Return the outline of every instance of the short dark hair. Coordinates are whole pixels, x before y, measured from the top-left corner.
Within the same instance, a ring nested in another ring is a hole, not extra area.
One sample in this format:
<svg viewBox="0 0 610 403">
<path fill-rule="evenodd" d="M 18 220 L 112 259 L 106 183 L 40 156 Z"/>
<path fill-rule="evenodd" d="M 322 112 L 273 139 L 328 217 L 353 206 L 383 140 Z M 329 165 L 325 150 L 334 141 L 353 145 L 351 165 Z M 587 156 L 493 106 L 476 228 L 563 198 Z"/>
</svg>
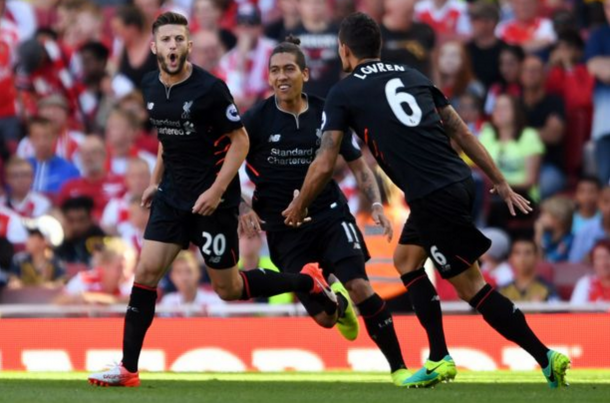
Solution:
<svg viewBox="0 0 610 403">
<path fill-rule="evenodd" d="M 526 56 L 525 52 L 521 46 L 515 45 L 505 45 L 501 50 L 501 52 L 506 52 L 510 53 L 514 56 L 521 62 L 525 61 Z"/>
<path fill-rule="evenodd" d="M 577 185 L 584 182 L 584 183 L 588 183 L 592 184 L 599 190 L 601 190 L 602 186 L 602 184 L 598 177 L 594 175 L 584 175 L 580 176 L 577 182 Z"/>
<path fill-rule="evenodd" d="M 341 24 L 339 35 L 340 42 L 348 47 L 357 59 L 374 58 L 379 58 L 381 51 L 381 33 L 378 25 L 369 15 L 359 12 L 351 14 L 345 18 Z"/>
<path fill-rule="evenodd" d="M 117 8 L 115 16 L 126 26 L 135 26 L 139 31 L 143 32 L 145 28 L 146 22 L 146 18 L 144 14 L 141 9 L 134 5 L 127 4 L 121 6 Z"/>
<path fill-rule="evenodd" d="M 173 12 L 168 11 L 163 13 L 157 17 L 157 19 L 153 22 L 152 26 L 152 30 L 153 36 L 161 26 L 168 25 L 181 25 L 186 27 L 188 32 L 188 26 L 189 24 L 187 18 L 181 14 Z"/>
<path fill-rule="evenodd" d="M 79 210 L 86 210 L 87 214 L 91 214 L 94 206 L 94 202 L 92 198 L 87 196 L 79 196 L 77 197 L 69 198 L 62 203 L 60 207 L 62 212 L 64 214 L 70 211 Z"/>
<path fill-rule="evenodd" d="M 92 54 L 98 61 L 107 61 L 110 54 L 109 49 L 105 45 L 100 42 L 94 41 L 89 41 L 82 46 L 79 51 L 81 53 L 88 52 Z"/>
<path fill-rule="evenodd" d="M 303 70 L 307 67 L 305 55 L 300 47 L 300 40 L 292 35 L 289 35 L 284 41 L 276 46 L 273 50 L 269 58 L 269 67 L 271 62 L 271 58 L 276 54 L 281 53 L 288 53 L 294 55 L 296 59 L 296 62 L 300 69 Z"/>
<path fill-rule="evenodd" d="M 585 43 L 582 38 L 580 34 L 577 30 L 573 29 L 566 29 L 559 32 L 557 42 L 563 42 L 572 47 L 581 50 L 585 48 Z"/>
<path fill-rule="evenodd" d="M 514 248 L 517 243 L 523 243 L 528 244 L 533 247 L 535 253 L 539 252 L 538 251 L 538 246 L 533 238 L 524 236 L 518 236 L 512 241 L 511 252 L 510 251 L 511 255 L 514 249 Z"/>
</svg>

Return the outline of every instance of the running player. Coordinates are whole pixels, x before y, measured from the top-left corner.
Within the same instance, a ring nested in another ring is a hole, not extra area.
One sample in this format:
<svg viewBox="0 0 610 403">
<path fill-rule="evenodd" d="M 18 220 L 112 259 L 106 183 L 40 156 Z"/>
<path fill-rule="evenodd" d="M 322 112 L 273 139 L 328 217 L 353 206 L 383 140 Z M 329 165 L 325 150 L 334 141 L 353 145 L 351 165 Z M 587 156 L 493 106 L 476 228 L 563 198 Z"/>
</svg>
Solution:
<svg viewBox="0 0 610 403">
<path fill-rule="evenodd" d="M 159 16 L 153 24 L 152 52 L 157 56 L 160 71 L 145 75 L 142 86 L 151 122 L 156 128 L 161 142 L 151 186 L 143 193 L 142 204 L 152 208 L 125 318 L 122 362 L 109 370 L 91 375 L 88 380 L 95 385 L 112 386 L 138 386 L 140 382 L 138 372 L 138 360 L 146 332 L 154 317 L 157 284 L 178 253 L 192 242 L 201 250 L 215 291 L 225 300 L 249 299 L 255 297 L 265 297 L 291 291 L 297 292 L 323 294 L 336 302 L 336 297 L 328 287 L 321 270 L 309 265 L 302 273 L 284 274 L 261 270 L 240 272 L 236 266 L 239 254 L 237 232 L 240 189 L 236 175 L 247 154 L 249 146 L 248 137 L 226 85 L 205 71 L 187 61 L 192 45 L 189 36 L 187 20 L 180 14 L 168 12 Z"/>
<path fill-rule="evenodd" d="M 391 315 L 384 302 L 372 289 L 365 271 L 365 261 L 370 258 L 364 240 L 347 205 L 347 201 L 336 182 L 330 181 L 309 207 L 309 224 L 294 229 L 285 227 L 281 213 L 293 198 L 293 190 L 300 188 L 320 145 L 322 118 L 324 103 L 323 99 L 302 93 L 304 83 L 309 80 L 309 72 L 298 39 L 290 37 L 287 41 L 276 46 L 269 59 L 269 83 L 274 91 L 273 95 L 244 114 L 243 120 L 250 137 L 251 147 L 247 159 L 247 172 L 256 186 L 253 198 L 253 210 L 241 215 L 241 230 L 248 236 L 256 236 L 262 225 L 266 232 L 272 260 L 282 270 L 289 273 L 297 273 L 310 262 L 319 262 L 326 274 L 333 273 L 342 282 L 333 282 L 330 287 L 338 294 L 339 306 L 320 303 L 318 298 L 307 293 L 296 293 L 300 300 L 317 323 L 328 328 L 336 325 L 347 340 L 354 340 L 358 333 L 358 322 L 349 299 L 354 301 L 363 317 L 370 337 L 377 344 L 389 363 L 393 382 L 399 386 L 410 374 L 406 370 Z M 373 217 L 388 237 L 392 237 L 392 227 L 383 212 L 379 190 L 373 174 L 350 136 L 345 136 L 339 150 L 357 179 L 359 187 L 373 203 Z"/>
<path fill-rule="evenodd" d="M 379 27 L 369 16 L 357 12 L 347 17 L 342 23 L 339 36 L 339 50 L 344 70 L 351 74 L 332 89 L 326 102 L 322 143 L 316 159 L 311 165 L 300 194 L 283 213 L 286 224 L 293 226 L 302 223 L 308 207 L 330 179 L 343 136 L 351 127 L 364 140 L 385 172 L 404 191 L 411 208 L 411 214 L 406 223 L 394 256 L 395 265 L 400 274 L 418 318 L 427 333 L 430 346 L 430 356 L 424 367 L 403 383 L 408 387 L 431 386 L 441 381 L 454 378 L 456 374 L 455 364 L 448 353 L 443 331 L 440 301 L 422 266 L 429 255 L 441 275 L 452 283 L 461 298 L 470 303 L 495 330 L 530 353 L 540 365 L 551 387 L 567 386 L 565 376 L 570 360 L 564 355 L 548 349 L 530 329 L 521 311 L 484 281 L 476 261 L 491 244 L 475 227 L 471 216 L 474 188 L 470 171 L 450 146 L 450 139 L 454 140 L 487 175 L 494 185 L 493 191 L 504 199 L 512 215 L 516 208 L 526 214 L 532 210 L 527 201 L 512 190 L 487 153 L 447 101 L 445 97 L 426 77 L 406 66 L 380 62 L 379 58 L 381 43 Z"/>
</svg>

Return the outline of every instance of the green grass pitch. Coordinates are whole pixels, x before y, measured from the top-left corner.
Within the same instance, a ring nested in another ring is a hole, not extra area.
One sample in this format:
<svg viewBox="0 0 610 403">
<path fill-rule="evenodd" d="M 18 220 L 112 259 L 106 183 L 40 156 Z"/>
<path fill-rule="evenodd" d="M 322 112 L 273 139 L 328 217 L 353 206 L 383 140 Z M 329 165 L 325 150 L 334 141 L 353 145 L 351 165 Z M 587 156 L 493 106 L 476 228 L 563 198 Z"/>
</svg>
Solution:
<svg viewBox="0 0 610 403">
<path fill-rule="evenodd" d="M 610 370 L 571 370 L 569 374 L 570 388 L 550 391 L 540 372 L 473 372 L 461 371 L 454 383 L 442 384 L 432 389 L 406 389 L 393 386 L 386 374 L 338 372 L 312 373 L 287 373 L 269 374 L 257 373 L 235 374 L 198 374 L 146 373 L 141 375 L 142 386 L 138 388 L 98 388 L 86 383 L 86 373 L 34 373 L 0 372 L 0 402 L 23 403 L 66 403 L 147 402 L 206 403 L 211 402 L 234 403 L 309 403 L 391 403 L 395 402 L 442 403 L 510 403 L 580 402 L 585 403 L 610 402 Z"/>
</svg>

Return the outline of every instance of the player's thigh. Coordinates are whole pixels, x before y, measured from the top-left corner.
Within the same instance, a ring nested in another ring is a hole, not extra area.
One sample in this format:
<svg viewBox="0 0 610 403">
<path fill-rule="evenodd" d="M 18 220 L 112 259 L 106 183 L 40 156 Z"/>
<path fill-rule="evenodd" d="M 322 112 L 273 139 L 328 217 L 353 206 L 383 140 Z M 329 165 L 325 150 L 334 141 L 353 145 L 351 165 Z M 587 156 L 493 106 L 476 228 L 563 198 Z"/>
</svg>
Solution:
<svg viewBox="0 0 610 403">
<path fill-rule="evenodd" d="M 237 230 L 238 224 L 238 214 L 237 209 L 229 208 L 228 209 L 216 210 L 211 216 L 204 216 L 196 214 L 191 214 L 188 226 L 189 240 L 198 247 L 205 261 L 206 267 L 216 270 L 230 269 L 237 265 L 239 257 L 239 243 Z"/>
<path fill-rule="evenodd" d="M 221 299 L 228 301 L 238 300 L 242 297 L 244 284 L 237 265 L 232 266 L 234 267 L 218 269 L 207 267 L 207 272 L 212 284 L 212 286 Z"/>
<path fill-rule="evenodd" d="M 423 248 L 432 260 L 441 277 L 448 279 L 468 270 L 491 245 L 491 241 L 482 234 L 474 224 L 471 214 L 472 201 L 474 196 L 474 186 L 471 179 L 459 182 L 439 190 L 424 198 L 411 203 L 412 214 L 409 218 L 417 228 Z"/>
<path fill-rule="evenodd" d="M 468 302 L 485 286 L 486 282 L 483 277 L 478 263 L 475 263 L 466 270 L 455 276 L 447 279 L 456 290 L 460 298 Z"/>
<path fill-rule="evenodd" d="M 304 228 L 297 228 L 284 231 L 275 231 L 267 232 L 267 241 L 271 259 L 281 272 L 290 273 L 299 273 L 305 264 L 313 262 L 319 262 L 320 258 L 313 247 L 312 236 L 311 232 Z"/>
<path fill-rule="evenodd" d="M 177 244 L 159 242 L 144 239 L 138 263 L 136 267 L 135 282 L 152 287 L 155 287 L 161 279 L 173 261 L 182 248 L 182 246 Z"/>
<path fill-rule="evenodd" d="M 342 220 L 329 220 L 324 226 L 319 229 L 317 234 L 313 237 L 316 241 L 316 249 L 322 258 L 320 263 L 326 274 L 333 273 L 344 284 L 355 279 L 368 279 L 365 269 L 365 262 L 369 260 L 370 256 L 362 234 L 356 224 L 355 220 L 351 214 L 346 214 Z"/>
</svg>

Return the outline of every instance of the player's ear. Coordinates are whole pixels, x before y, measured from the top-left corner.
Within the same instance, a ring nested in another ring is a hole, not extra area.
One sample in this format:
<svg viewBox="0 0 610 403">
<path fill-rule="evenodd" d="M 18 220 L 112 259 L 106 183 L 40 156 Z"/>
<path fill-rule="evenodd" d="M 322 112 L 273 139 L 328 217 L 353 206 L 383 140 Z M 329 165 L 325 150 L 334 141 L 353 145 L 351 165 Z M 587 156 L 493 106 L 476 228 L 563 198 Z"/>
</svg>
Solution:
<svg viewBox="0 0 610 403">
<path fill-rule="evenodd" d="M 190 55 L 192 50 L 193 43 L 190 39 L 187 44 L 187 54 Z"/>
<path fill-rule="evenodd" d="M 306 66 L 302 71 L 303 76 L 303 80 L 304 82 L 308 82 L 309 80 L 309 73 L 310 73 L 308 68 Z"/>
<path fill-rule="evenodd" d="M 152 42 L 151 40 L 150 47 L 151 51 L 155 56 L 157 53 L 156 44 L 154 40 Z"/>
</svg>

